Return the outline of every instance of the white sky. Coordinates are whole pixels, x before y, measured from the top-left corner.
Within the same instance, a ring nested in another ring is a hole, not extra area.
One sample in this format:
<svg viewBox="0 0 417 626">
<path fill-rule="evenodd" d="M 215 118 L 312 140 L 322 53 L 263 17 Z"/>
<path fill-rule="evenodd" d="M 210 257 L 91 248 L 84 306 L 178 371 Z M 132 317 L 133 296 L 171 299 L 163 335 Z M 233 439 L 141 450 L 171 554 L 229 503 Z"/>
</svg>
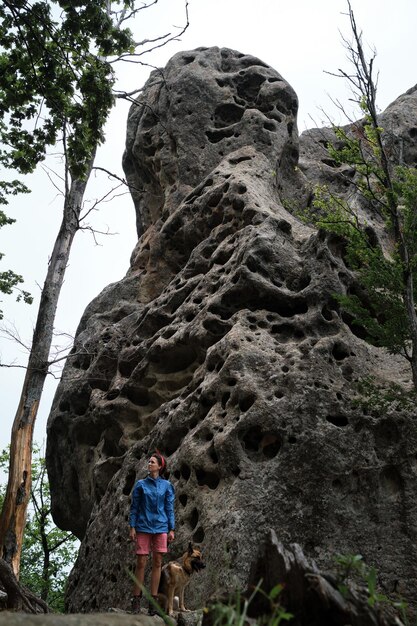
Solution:
<svg viewBox="0 0 417 626">
<path fill-rule="evenodd" d="M 175 52 L 202 46 L 226 46 L 259 57 L 280 72 L 297 92 L 300 103 L 298 122 L 299 131 L 322 123 L 322 107 L 339 121 L 329 99 L 329 94 L 345 103 L 350 95 L 342 80 L 325 75 L 324 70 L 334 71 L 347 65 L 339 31 L 350 35 L 345 0 L 189 0 L 190 27 L 179 42 L 175 42 L 149 56 L 147 63 L 162 67 Z M 11 202 L 5 211 L 18 222 L 0 230 L 0 251 L 6 254 L 1 266 L 2 271 L 10 268 L 25 277 L 25 288 L 35 296 L 34 305 L 16 304 L 12 296 L 5 296 L 0 306 L 5 314 L 4 322 L 15 325 L 23 342 L 30 343 L 38 303 L 39 285 L 43 284 L 47 263 L 61 218 L 61 201 L 45 174 L 40 172 L 27 181 L 33 193 Z M 129 267 L 129 257 L 136 241 L 134 207 L 129 197 L 124 195 L 105 205 L 89 220 L 97 230 L 108 230 L 119 234 L 99 238 L 100 246 L 96 246 L 90 234 L 81 231 L 76 237 L 61 297 L 56 323 L 57 330 L 73 335 L 86 305 L 108 284 L 121 279 Z M 351 0 L 357 22 L 364 31 L 365 41 L 377 49 L 377 66 L 380 70 L 378 102 L 382 110 L 398 96 L 417 82 L 414 72 L 417 56 L 417 1 L 411 0 Z M 137 24 L 138 40 L 167 32 L 184 21 L 183 0 L 160 0 L 155 7 L 143 12 Z M 2 367 L 0 371 L 0 450 L 8 444 L 24 373 L 22 369 Z M 106 142 L 95 163 L 122 175 L 121 165 L 128 105 L 121 101 L 109 120 Z M 35 427 L 35 440 L 41 443 L 45 436 L 47 418 L 57 382 L 49 376 Z M 125 63 L 121 87 L 131 90 L 141 86 L 149 75 L 149 69 Z M 0 357 L 2 363 L 26 364 L 25 351 L 16 343 L 0 337 Z M 90 202 L 102 196 L 107 188 L 105 179 L 99 178 L 92 184 L 86 195 Z"/>
</svg>

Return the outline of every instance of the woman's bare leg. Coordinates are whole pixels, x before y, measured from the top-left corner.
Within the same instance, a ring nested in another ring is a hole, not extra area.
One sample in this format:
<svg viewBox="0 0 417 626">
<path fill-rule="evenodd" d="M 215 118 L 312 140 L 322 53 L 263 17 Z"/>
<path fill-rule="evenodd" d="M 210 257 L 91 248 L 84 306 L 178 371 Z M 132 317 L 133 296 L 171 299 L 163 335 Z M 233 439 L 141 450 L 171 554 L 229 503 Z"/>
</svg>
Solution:
<svg viewBox="0 0 417 626">
<path fill-rule="evenodd" d="M 135 578 L 136 580 L 133 591 L 133 595 L 141 595 L 142 591 L 141 587 L 144 583 L 145 572 L 146 562 L 147 564 L 148 555 L 138 555 L 137 560 L 135 572 Z"/>
<path fill-rule="evenodd" d="M 161 570 L 163 558 L 163 553 L 155 552 L 152 555 L 152 560 L 151 583 L 151 595 L 155 597 L 158 593 L 159 584 L 161 575 Z"/>
</svg>

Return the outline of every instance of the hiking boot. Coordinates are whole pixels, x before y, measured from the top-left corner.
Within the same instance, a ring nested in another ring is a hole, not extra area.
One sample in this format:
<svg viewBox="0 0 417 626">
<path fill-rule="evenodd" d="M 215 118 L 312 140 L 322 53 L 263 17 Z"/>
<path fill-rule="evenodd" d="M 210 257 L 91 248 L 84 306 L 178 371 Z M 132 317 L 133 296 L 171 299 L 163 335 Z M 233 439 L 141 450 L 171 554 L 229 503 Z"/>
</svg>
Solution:
<svg viewBox="0 0 417 626">
<path fill-rule="evenodd" d="M 156 606 L 151 602 L 149 602 L 148 615 L 150 616 L 154 616 L 159 614 Z M 157 604 L 158 600 L 157 596 L 152 596 L 152 598 Z"/>
<path fill-rule="evenodd" d="M 141 596 L 133 596 L 131 602 L 131 612 L 134 614 L 140 614 L 141 612 Z"/>
</svg>

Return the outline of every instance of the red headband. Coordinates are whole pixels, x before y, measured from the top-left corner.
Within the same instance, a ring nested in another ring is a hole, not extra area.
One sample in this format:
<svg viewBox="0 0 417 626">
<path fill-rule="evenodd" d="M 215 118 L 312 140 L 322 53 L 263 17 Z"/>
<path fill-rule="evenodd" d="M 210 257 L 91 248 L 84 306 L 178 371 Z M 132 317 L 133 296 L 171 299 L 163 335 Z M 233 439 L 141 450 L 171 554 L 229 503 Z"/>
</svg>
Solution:
<svg viewBox="0 0 417 626">
<path fill-rule="evenodd" d="M 166 464 L 164 456 L 161 453 L 157 448 L 155 451 L 158 456 L 160 457 L 161 461 L 161 469 L 163 470 Z"/>
</svg>

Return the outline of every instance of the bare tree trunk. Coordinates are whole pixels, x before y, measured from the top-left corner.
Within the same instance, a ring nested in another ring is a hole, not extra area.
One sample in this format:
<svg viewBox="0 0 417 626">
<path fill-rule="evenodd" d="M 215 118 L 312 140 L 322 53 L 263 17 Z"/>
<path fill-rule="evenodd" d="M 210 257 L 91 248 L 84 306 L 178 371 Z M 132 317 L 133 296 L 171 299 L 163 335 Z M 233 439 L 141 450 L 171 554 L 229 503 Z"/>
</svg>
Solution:
<svg viewBox="0 0 417 626">
<path fill-rule="evenodd" d="M 85 180 L 73 179 L 66 195 L 63 218 L 50 261 L 46 278 L 41 294 L 40 302 L 26 374 L 18 407 L 12 427 L 9 472 L 7 488 L 0 520 L 0 555 L 11 565 L 17 579 L 19 575 L 21 552 L 27 509 L 31 491 L 31 468 L 33 431 L 39 405 L 49 365 L 49 356 L 53 335 L 55 315 L 73 240 L 78 228 L 84 193 L 94 160 L 94 155 L 89 164 Z"/>
<path fill-rule="evenodd" d="M 38 598 L 29 590 L 21 586 L 16 578 L 10 565 L 4 560 L 0 558 L 0 580 L 6 592 L 7 596 L 6 608 L 14 610 L 23 611 L 29 613 L 36 613 L 38 612 L 49 613 L 49 607 L 42 599 Z"/>
<path fill-rule="evenodd" d="M 42 509 L 42 514 L 40 526 L 41 539 L 42 545 L 43 554 L 42 575 L 43 586 L 42 587 L 41 598 L 47 603 L 50 587 L 50 551 L 48 543 L 48 539 L 46 529 L 46 518 Z"/>
</svg>

